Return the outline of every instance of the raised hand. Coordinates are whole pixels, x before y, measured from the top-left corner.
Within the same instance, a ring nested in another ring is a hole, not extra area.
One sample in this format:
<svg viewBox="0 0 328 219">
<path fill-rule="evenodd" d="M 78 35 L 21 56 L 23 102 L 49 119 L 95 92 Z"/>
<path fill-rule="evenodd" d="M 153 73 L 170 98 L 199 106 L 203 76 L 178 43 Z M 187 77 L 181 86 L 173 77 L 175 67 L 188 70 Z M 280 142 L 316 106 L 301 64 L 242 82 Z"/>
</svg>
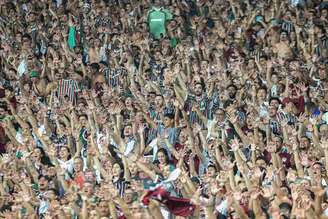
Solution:
<svg viewBox="0 0 328 219">
<path fill-rule="evenodd" d="M 54 158 L 56 155 L 56 148 L 52 147 L 50 147 L 48 151 L 48 155 L 52 158 Z"/>
<path fill-rule="evenodd" d="M 232 140 L 231 144 L 231 148 L 233 151 L 237 151 L 239 149 L 240 145 L 239 141 L 236 137 Z"/>
<path fill-rule="evenodd" d="M 298 25 L 293 26 L 295 27 L 295 30 L 296 34 L 300 34 L 302 30 Z"/>
<path fill-rule="evenodd" d="M 307 92 L 308 88 L 308 86 L 306 86 L 304 82 L 300 82 L 302 83 L 298 84 L 298 87 L 300 90 L 301 91 L 304 93 Z"/>
<path fill-rule="evenodd" d="M 322 186 L 313 186 L 311 189 L 311 190 L 316 196 L 323 197 L 326 193 L 326 189 L 321 187 Z"/>
<path fill-rule="evenodd" d="M 305 113 L 301 113 L 298 118 L 298 121 L 302 123 L 304 123 L 307 119 L 307 115 Z"/>
<path fill-rule="evenodd" d="M 193 130 L 194 134 L 197 134 L 201 132 L 202 131 L 202 127 L 197 123 L 193 125 Z"/>
<path fill-rule="evenodd" d="M 202 189 L 203 188 L 199 187 L 198 188 L 195 193 L 192 197 L 190 201 L 192 204 L 199 205 L 200 203 L 199 197 L 200 197 Z"/>
</svg>

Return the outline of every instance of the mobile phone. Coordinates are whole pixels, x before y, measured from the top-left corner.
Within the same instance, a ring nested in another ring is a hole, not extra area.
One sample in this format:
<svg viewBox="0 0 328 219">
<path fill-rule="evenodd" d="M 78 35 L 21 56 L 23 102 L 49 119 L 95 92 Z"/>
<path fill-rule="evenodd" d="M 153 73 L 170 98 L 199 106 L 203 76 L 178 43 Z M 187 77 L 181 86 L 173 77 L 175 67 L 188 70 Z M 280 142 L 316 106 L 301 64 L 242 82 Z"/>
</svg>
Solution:
<svg viewBox="0 0 328 219">
<path fill-rule="evenodd" d="M 18 159 L 21 159 L 23 157 L 23 153 L 21 151 L 17 151 L 16 154 L 15 154 Z"/>
<path fill-rule="evenodd" d="M 257 15 L 259 16 L 256 16 L 255 20 L 257 21 L 255 22 L 259 22 L 263 21 L 263 17 L 261 15 Z"/>
<path fill-rule="evenodd" d="M 5 96 L 5 89 L 2 89 L 1 87 L 0 92 L 0 98 L 4 98 Z"/>
</svg>

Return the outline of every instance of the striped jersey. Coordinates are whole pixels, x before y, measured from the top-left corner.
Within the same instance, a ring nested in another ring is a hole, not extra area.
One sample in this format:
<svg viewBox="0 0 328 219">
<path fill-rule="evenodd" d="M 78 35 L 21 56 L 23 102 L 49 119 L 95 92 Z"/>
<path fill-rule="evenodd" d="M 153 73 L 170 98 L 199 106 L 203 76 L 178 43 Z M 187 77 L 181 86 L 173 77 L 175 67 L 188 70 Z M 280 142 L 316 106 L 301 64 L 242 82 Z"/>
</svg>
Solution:
<svg viewBox="0 0 328 219">
<path fill-rule="evenodd" d="M 321 56 L 323 51 L 324 50 L 328 50 L 328 37 L 326 36 L 320 38 L 318 43 L 316 47 L 315 48 L 315 53 L 319 56 Z"/>
<path fill-rule="evenodd" d="M 197 106 L 206 118 L 209 118 L 211 113 L 211 109 L 210 108 L 211 104 L 211 99 L 206 95 L 202 95 L 200 98 L 195 96 L 195 95 L 188 94 L 187 98 L 185 102 L 185 106 L 184 107 L 186 112 L 189 113 L 189 120 L 190 124 L 194 124 L 197 123 L 205 127 L 206 124 L 203 124 L 203 123 L 195 111 L 192 111 L 192 107 L 196 104 Z"/>
<path fill-rule="evenodd" d="M 154 108 L 152 105 L 148 110 L 150 118 L 156 123 L 157 127 L 151 128 L 148 131 L 146 142 L 146 143 L 150 143 L 151 141 L 157 137 L 158 129 L 156 128 L 162 125 L 163 125 L 163 121 L 161 119 L 161 112 L 157 112 Z M 175 109 L 173 105 L 168 105 L 164 107 L 163 112 L 162 111 L 163 116 L 166 114 L 173 114 L 175 113 Z"/>
<path fill-rule="evenodd" d="M 77 97 L 79 90 L 79 86 L 77 81 L 72 79 L 60 79 L 62 80 L 58 81 L 57 92 L 57 96 L 60 101 L 64 100 L 63 99 L 63 98 L 68 97 L 71 102 L 76 103 Z"/>
<path fill-rule="evenodd" d="M 122 198 L 129 183 L 129 182 L 122 178 L 119 178 L 119 179 L 115 181 L 113 179 L 113 184 L 116 188 L 117 189 L 120 196 Z"/>
<path fill-rule="evenodd" d="M 282 20 L 281 27 L 282 30 L 287 32 L 289 35 L 294 29 L 294 24 L 290 21 L 286 20 Z"/>
<path fill-rule="evenodd" d="M 105 74 L 105 77 L 108 82 L 109 87 L 113 88 L 117 87 L 123 83 L 123 79 L 127 76 L 128 72 L 128 70 L 121 66 L 117 68 L 111 68 L 113 69 L 107 68 L 104 70 Z"/>
</svg>

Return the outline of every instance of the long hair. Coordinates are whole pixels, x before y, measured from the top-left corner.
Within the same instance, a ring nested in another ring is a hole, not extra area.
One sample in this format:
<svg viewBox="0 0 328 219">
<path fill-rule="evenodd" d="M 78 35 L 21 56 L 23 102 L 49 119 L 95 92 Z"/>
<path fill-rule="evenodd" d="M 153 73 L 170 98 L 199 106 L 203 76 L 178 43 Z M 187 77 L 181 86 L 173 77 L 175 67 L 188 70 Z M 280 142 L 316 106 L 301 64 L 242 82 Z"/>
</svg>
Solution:
<svg viewBox="0 0 328 219">
<path fill-rule="evenodd" d="M 60 149 L 62 148 L 66 148 L 68 152 L 68 156 L 67 160 L 70 160 L 72 158 L 70 150 L 70 148 L 66 146 L 61 146 Z"/>
<path fill-rule="evenodd" d="M 165 160 L 166 164 L 170 164 L 169 154 L 168 153 L 166 149 L 162 148 L 161 148 L 157 151 L 156 156 L 156 158 L 154 162 L 154 164 L 159 164 L 158 157 L 157 158 L 158 153 L 162 152 L 164 154 L 165 158 Z"/>
<path fill-rule="evenodd" d="M 39 149 L 41 153 L 41 163 L 44 165 L 51 166 L 53 167 L 54 165 L 52 164 L 50 159 L 45 152 L 43 148 L 39 147 L 36 148 Z"/>
<path fill-rule="evenodd" d="M 124 169 L 123 165 L 120 161 L 116 161 L 113 165 L 114 166 L 116 164 L 118 164 L 121 170 L 119 177 L 119 179 L 123 179 L 124 177 Z"/>
</svg>

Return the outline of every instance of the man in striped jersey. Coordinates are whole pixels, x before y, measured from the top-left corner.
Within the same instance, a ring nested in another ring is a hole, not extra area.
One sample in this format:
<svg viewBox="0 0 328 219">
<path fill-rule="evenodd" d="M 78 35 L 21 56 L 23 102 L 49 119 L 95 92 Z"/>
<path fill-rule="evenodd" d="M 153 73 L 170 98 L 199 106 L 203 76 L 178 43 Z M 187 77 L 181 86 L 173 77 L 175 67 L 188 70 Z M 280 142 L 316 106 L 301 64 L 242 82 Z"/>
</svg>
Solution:
<svg viewBox="0 0 328 219">
<path fill-rule="evenodd" d="M 274 106 L 272 105 L 268 107 L 269 124 L 272 131 L 272 133 L 277 134 L 275 135 L 280 135 L 281 133 L 281 128 L 277 118 L 277 111 L 278 109 Z"/>
<path fill-rule="evenodd" d="M 201 125 L 201 126 L 205 126 L 205 125 L 201 119 L 201 116 L 208 118 L 211 112 L 211 110 L 209 107 L 211 99 L 208 97 L 206 93 L 202 83 L 198 82 L 194 85 L 194 90 L 193 94 L 186 94 L 185 99 L 185 103 L 184 107 L 187 112 L 189 115 L 189 121 L 192 125 L 197 123 Z M 198 115 L 197 110 L 199 110 L 201 114 L 202 115 Z"/>
<path fill-rule="evenodd" d="M 155 122 L 156 123 L 160 125 L 163 124 L 163 119 L 165 114 L 174 114 L 175 111 L 174 106 L 169 106 L 171 105 L 165 106 L 164 104 L 164 100 L 162 95 L 158 94 L 156 94 L 154 102 L 154 104 L 149 107 L 149 112 L 151 119 L 153 119 Z"/>
</svg>

